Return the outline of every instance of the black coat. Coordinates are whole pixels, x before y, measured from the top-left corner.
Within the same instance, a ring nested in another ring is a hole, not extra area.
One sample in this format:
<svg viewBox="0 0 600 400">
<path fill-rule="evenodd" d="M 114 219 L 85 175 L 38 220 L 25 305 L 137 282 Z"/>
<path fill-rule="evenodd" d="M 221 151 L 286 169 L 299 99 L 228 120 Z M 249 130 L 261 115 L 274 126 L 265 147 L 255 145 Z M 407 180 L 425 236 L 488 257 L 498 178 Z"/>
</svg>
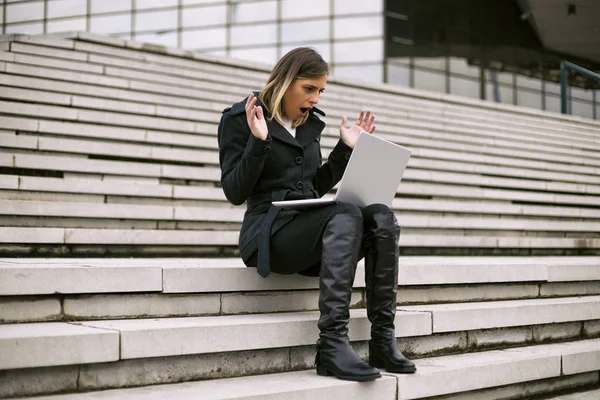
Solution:
<svg viewBox="0 0 600 400">
<path fill-rule="evenodd" d="M 263 141 L 253 135 L 247 122 L 245 110 L 247 98 L 224 110 L 218 129 L 218 137 L 222 187 L 228 200 L 235 205 L 240 205 L 247 201 L 247 208 L 239 237 L 239 246 L 242 259 L 246 262 L 253 252 L 258 250 L 260 242 L 263 255 L 259 250 L 259 274 L 261 261 L 268 264 L 268 243 L 270 237 L 294 218 L 298 211 L 271 206 L 271 201 L 287 199 L 322 197 L 339 182 L 347 165 L 352 149 L 340 140 L 330 154 L 327 162 L 323 164 L 319 138 L 326 124 L 315 115 L 315 111 L 324 115 L 319 109 L 311 110 L 308 120 L 296 129 L 296 139 L 286 129 L 274 120 L 269 120 L 266 114 L 269 136 Z"/>
</svg>

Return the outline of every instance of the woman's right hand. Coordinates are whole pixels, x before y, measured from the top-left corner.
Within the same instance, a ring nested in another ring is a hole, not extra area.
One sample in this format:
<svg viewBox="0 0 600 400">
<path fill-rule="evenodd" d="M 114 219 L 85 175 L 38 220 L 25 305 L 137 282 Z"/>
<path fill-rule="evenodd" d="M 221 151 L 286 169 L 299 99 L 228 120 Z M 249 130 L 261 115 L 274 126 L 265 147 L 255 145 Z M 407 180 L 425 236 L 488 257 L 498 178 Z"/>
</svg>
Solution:
<svg viewBox="0 0 600 400">
<path fill-rule="evenodd" d="M 261 106 L 256 106 L 257 98 L 252 92 L 248 98 L 245 108 L 247 119 L 250 128 L 253 135 L 257 138 L 262 140 L 266 140 L 268 135 L 268 130 L 263 110 Z"/>
</svg>

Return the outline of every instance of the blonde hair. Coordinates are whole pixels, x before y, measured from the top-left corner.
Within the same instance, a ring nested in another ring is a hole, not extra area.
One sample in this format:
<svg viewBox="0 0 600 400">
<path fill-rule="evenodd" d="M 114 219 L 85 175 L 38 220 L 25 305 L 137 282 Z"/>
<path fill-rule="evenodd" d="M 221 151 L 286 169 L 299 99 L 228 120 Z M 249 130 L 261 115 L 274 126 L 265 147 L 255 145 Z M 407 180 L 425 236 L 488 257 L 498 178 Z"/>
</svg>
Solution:
<svg viewBox="0 0 600 400">
<path fill-rule="evenodd" d="M 270 118 L 283 125 L 283 98 L 290 85 L 297 79 L 314 79 L 322 76 L 328 74 L 329 70 L 328 65 L 318 53 L 314 49 L 306 47 L 301 47 L 290 51 L 282 57 L 274 67 L 266 84 L 260 92 L 259 99 L 263 105 L 270 114 Z M 309 112 L 303 117 L 292 122 L 294 128 L 305 123 L 309 116 Z"/>
</svg>

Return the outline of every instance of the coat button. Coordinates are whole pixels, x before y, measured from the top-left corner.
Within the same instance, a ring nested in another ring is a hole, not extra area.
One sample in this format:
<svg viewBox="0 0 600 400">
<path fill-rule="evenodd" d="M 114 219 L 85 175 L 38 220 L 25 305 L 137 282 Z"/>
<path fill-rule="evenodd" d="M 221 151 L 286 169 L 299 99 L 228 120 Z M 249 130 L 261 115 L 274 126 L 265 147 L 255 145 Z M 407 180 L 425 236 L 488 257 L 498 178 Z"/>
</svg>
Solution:
<svg viewBox="0 0 600 400">
<path fill-rule="evenodd" d="M 350 158 L 351 156 L 351 153 L 347 153 L 349 152 L 345 153 L 344 157 L 347 162 Z"/>
<path fill-rule="evenodd" d="M 296 164 L 302 164 L 303 160 L 304 159 L 300 156 L 296 157 L 295 160 Z"/>
<path fill-rule="evenodd" d="M 302 181 L 298 181 L 296 184 L 296 186 L 298 189 L 302 189 L 303 187 L 303 183 Z"/>
<path fill-rule="evenodd" d="M 269 153 L 271 151 L 271 147 L 269 146 L 265 146 L 263 149 L 263 150 L 265 153 Z"/>
</svg>

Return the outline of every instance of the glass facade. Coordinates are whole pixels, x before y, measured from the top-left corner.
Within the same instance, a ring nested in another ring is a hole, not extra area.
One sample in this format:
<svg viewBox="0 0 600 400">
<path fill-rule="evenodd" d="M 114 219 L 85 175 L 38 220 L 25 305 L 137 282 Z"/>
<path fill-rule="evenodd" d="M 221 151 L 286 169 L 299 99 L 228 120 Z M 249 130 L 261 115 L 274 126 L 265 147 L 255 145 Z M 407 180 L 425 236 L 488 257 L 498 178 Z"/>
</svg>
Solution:
<svg viewBox="0 0 600 400">
<path fill-rule="evenodd" d="M 543 47 L 530 24 L 523 16 L 516 1 L 502 0 L 386 0 L 385 7 L 386 81 L 401 85 L 514 105 L 560 112 L 560 95 L 559 74 L 560 62 L 566 56 L 551 52 Z M 571 113 L 588 118 L 600 119 L 599 82 L 571 74 L 568 104 Z M 600 64 L 569 57 L 568 60 L 594 71 L 600 71 Z"/>
<path fill-rule="evenodd" d="M 427 90 L 560 112 L 560 88 L 557 82 L 556 56 L 542 50 L 528 25 L 519 20 L 516 2 L 504 0 L 486 0 L 485 6 L 477 0 L 227 0 L 5 0 L 0 2 L 0 20 L 3 33 L 39 34 L 81 30 L 174 47 L 272 64 L 288 51 L 299 46 L 315 47 L 330 64 L 333 75 L 368 82 L 385 82 Z M 581 79 L 572 79 L 568 106 L 573 114 L 591 118 L 600 118 L 600 86 L 594 86 Z"/>
</svg>

